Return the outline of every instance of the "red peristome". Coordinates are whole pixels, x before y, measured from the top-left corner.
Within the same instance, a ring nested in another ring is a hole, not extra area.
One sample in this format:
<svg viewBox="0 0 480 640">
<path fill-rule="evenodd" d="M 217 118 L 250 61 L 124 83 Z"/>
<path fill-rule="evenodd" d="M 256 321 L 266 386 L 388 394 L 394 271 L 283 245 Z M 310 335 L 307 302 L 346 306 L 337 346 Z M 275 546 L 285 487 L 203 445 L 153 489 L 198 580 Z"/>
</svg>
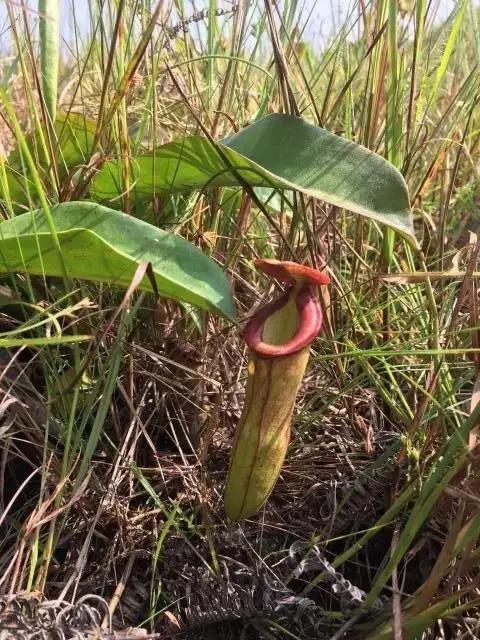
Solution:
<svg viewBox="0 0 480 640">
<path fill-rule="evenodd" d="M 286 356 L 297 352 L 309 345 L 318 334 L 322 325 L 322 310 L 313 287 L 305 284 L 296 295 L 295 301 L 299 315 L 299 324 L 295 335 L 286 343 L 279 345 L 274 345 L 263 342 L 262 335 L 264 323 L 268 317 L 287 303 L 290 295 L 291 289 L 262 308 L 253 316 L 247 324 L 244 333 L 244 338 L 248 346 L 257 354 L 265 357 Z"/>
<path fill-rule="evenodd" d="M 328 275 L 313 268 L 290 261 L 281 261 L 273 259 L 257 259 L 254 264 L 256 268 L 268 275 L 275 278 L 280 281 L 290 284 L 294 284 L 299 281 L 303 280 L 313 285 L 326 285 L 330 283 L 330 279 Z"/>
</svg>

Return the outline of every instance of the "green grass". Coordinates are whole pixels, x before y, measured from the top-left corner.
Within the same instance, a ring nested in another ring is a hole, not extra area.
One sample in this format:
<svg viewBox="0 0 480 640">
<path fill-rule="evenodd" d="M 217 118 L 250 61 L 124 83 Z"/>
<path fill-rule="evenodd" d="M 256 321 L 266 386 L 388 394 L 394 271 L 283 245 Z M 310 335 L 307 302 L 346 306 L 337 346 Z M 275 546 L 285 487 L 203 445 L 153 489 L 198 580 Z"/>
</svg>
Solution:
<svg viewBox="0 0 480 640">
<path fill-rule="evenodd" d="M 114 158 L 124 188 L 115 205 L 126 213 L 184 237 L 225 268 L 242 316 L 262 300 L 264 281 L 252 268 L 255 257 L 290 258 L 326 266 L 333 282 L 322 299 L 326 310 L 323 336 L 314 343 L 309 369 L 297 405 L 293 437 L 283 473 L 264 511 L 242 525 L 227 523 L 221 503 L 230 447 L 243 400 L 246 353 L 237 328 L 204 312 L 133 289 L 128 296 L 108 285 L 57 278 L 10 273 L 0 276 L 0 596 L 38 590 L 48 599 L 75 602 L 88 593 L 108 602 L 116 629 L 140 625 L 150 632 L 209 638 L 473 638 L 478 609 L 478 460 L 472 433 L 479 421 L 478 215 L 480 184 L 477 162 L 480 142 L 479 9 L 473 1 L 460 0 L 445 21 L 439 18 L 435 1 L 352 3 L 346 20 L 326 40 L 312 33 L 312 18 L 302 3 L 244 2 L 233 13 L 225 3 L 121 1 L 89 4 L 88 15 L 78 16 L 78 2 L 64 3 L 73 24 L 56 70 L 55 2 L 40 2 L 46 17 L 7 1 L 4 30 L 9 41 L 0 58 L 0 132 L 5 153 L 0 156 L 0 215 L 5 219 L 41 205 L 46 213 L 60 265 L 64 258 L 51 211 L 58 202 L 88 199 L 97 168 Z M 219 140 L 272 112 L 292 113 L 383 155 L 402 172 L 408 185 L 419 250 L 377 223 L 301 194 L 266 207 L 247 185 L 163 195 L 137 203 L 129 166 L 134 155 L 193 133 Z M 62 135 L 52 124 L 55 112 L 88 115 L 94 129 L 77 130 L 62 158 L 56 146 Z M 10 178 L 12 167 L 28 195 L 20 206 Z"/>
</svg>

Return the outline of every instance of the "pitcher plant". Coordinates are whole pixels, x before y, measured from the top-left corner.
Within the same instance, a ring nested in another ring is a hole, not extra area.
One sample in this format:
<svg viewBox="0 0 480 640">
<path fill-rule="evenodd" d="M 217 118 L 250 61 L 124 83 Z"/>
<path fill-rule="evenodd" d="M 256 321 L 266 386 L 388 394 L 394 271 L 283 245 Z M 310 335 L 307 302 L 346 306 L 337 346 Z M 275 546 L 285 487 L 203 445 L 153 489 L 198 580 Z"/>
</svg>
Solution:
<svg viewBox="0 0 480 640">
<path fill-rule="evenodd" d="M 296 396 L 307 366 L 311 343 L 320 331 L 322 324 L 322 311 L 318 296 L 318 285 L 329 285 L 330 279 L 326 274 L 310 267 L 287 261 L 260 259 L 255 262 L 256 268 L 288 286 L 287 290 L 254 313 L 245 328 L 244 339 L 249 348 L 248 375 L 244 408 L 236 430 L 224 497 L 226 513 L 233 521 L 243 520 L 258 511 L 268 498 L 279 476 L 290 440 L 291 422 Z"/>
</svg>

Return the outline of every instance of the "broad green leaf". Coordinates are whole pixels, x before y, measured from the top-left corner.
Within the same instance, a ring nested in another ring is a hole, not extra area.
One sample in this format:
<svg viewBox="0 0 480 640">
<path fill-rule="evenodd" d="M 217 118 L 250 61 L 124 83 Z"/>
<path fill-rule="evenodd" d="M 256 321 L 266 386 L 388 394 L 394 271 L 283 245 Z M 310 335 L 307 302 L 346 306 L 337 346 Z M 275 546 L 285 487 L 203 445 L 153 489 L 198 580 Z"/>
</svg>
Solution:
<svg viewBox="0 0 480 640">
<path fill-rule="evenodd" d="M 40 42 L 40 53 L 41 85 L 46 107 L 52 123 L 55 119 L 57 98 L 58 78 L 60 36 L 59 35 L 59 0 L 39 0 L 38 4 L 39 20 Z"/>
<path fill-rule="evenodd" d="M 63 179 L 74 168 L 87 162 L 92 148 L 95 131 L 95 122 L 75 113 L 57 113 L 54 126 L 56 138 L 53 142 L 59 177 Z M 28 204 L 27 187 L 35 200 L 36 194 L 31 177 L 22 163 L 20 150 L 17 146 L 9 156 L 5 166 L 7 177 L 9 197 L 15 206 Z M 47 191 L 50 179 L 49 174 L 49 160 L 45 155 L 38 133 L 27 136 L 27 143 L 32 154 L 36 158 L 39 175 L 46 185 Z M 7 199 L 7 193 L 2 193 L 0 188 L 0 200 Z"/>
<path fill-rule="evenodd" d="M 272 114 L 254 123 L 232 136 L 219 142 L 217 148 L 205 138 L 197 136 L 180 139 L 161 146 L 151 153 L 142 155 L 131 161 L 133 199 L 139 204 L 156 196 L 212 186 L 234 186 L 242 183 L 239 177 L 251 185 L 301 191 L 306 194 L 375 220 L 396 229 L 406 236 L 414 237 L 406 184 L 401 174 L 382 157 L 353 142 L 344 139 L 293 116 L 278 114 Z M 91 193 L 96 200 L 115 200 L 122 191 L 122 163 L 116 159 L 105 164 L 94 180 Z"/>
<path fill-rule="evenodd" d="M 84 202 L 71 202 L 53 206 L 52 213 L 68 277 L 106 282 L 125 288 L 130 284 L 139 264 L 146 261 L 151 262 L 158 290 L 161 295 L 213 311 L 227 317 L 234 317 L 235 309 L 228 281 L 221 269 L 217 264 L 186 240 L 176 235 L 168 233 L 137 219 L 94 203 Z M 0 224 L 0 271 L 24 272 L 57 276 L 63 275 L 62 265 L 54 245 L 45 214 L 41 209 L 15 217 Z M 152 287 L 149 277 L 144 277 L 140 287 L 150 291 Z"/>
</svg>

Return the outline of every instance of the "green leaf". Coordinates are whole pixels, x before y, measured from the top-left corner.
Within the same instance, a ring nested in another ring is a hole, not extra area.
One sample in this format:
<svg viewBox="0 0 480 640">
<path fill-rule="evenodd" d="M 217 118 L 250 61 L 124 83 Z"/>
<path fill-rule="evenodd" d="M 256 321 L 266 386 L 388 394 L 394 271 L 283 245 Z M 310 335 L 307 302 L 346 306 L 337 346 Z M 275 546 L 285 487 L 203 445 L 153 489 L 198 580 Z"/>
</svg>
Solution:
<svg viewBox="0 0 480 640">
<path fill-rule="evenodd" d="M 197 136 L 180 139 L 161 146 L 151 153 L 138 156 L 131 163 L 133 198 L 139 204 L 156 196 L 212 186 L 233 186 L 241 184 L 240 178 L 251 185 L 296 190 L 380 222 L 397 230 L 407 237 L 414 237 L 406 184 L 401 174 L 385 159 L 358 144 L 351 142 L 293 116 L 278 114 L 272 114 L 254 123 L 232 136 L 218 143 L 217 148 L 204 138 Z M 96 200 L 115 200 L 122 191 L 122 161 L 113 160 L 107 163 L 93 181 L 92 194 Z"/>
<path fill-rule="evenodd" d="M 415 616 L 409 615 L 408 612 L 402 612 L 402 631 L 406 634 L 405 638 L 418 638 L 422 637 L 422 633 L 425 631 L 439 619 L 444 619 L 450 615 L 454 618 L 456 611 L 449 608 L 459 600 L 460 594 L 456 593 L 446 598 L 435 603 L 420 613 Z M 367 637 L 367 640 L 390 640 L 394 637 L 393 632 L 393 622 L 387 622 Z M 462 610 L 463 606 L 458 609 Z"/>
<path fill-rule="evenodd" d="M 42 91 L 47 111 L 53 123 L 55 120 L 57 99 L 59 54 L 59 4 L 58 0 L 38 0 L 40 42 L 40 59 Z"/>
<path fill-rule="evenodd" d="M 40 347 L 56 345 L 71 344 L 88 341 L 92 339 L 92 336 L 88 335 L 72 335 L 68 336 L 57 336 L 49 338 L 23 338 L 25 337 L 17 338 L 0 338 L 0 348 L 29 347 Z"/>
<path fill-rule="evenodd" d="M 151 263 L 159 293 L 164 296 L 194 305 L 231 318 L 235 316 L 235 309 L 228 281 L 220 267 L 216 263 L 187 241 L 179 236 L 165 232 L 149 224 L 122 213 L 88 202 L 69 202 L 52 207 L 52 215 L 68 277 L 106 282 L 125 288 L 130 284 L 139 264 L 146 261 Z M 62 265 L 51 234 L 45 214 L 41 209 L 15 217 L 0 224 L 0 271 L 24 272 L 57 276 L 63 276 Z M 146 275 L 139 287 L 150 291 L 153 286 Z"/>
<path fill-rule="evenodd" d="M 54 127 L 56 138 L 53 142 L 55 155 L 60 179 L 64 179 L 72 169 L 87 162 L 92 148 L 96 127 L 94 121 L 72 112 L 68 114 L 58 113 L 56 117 Z M 16 207 L 28 203 L 27 188 L 35 198 L 36 193 L 29 170 L 22 164 L 20 148 L 16 147 L 9 156 L 5 167 L 10 199 Z M 40 138 L 40 134 L 36 132 L 26 137 L 29 150 L 36 159 L 39 176 L 48 187 L 50 179 L 49 174 L 49 160 L 44 154 Z M 8 197 L 0 191 L 0 200 Z"/>
<path fill-rule="evenodd" d="M 82 115 L 71 112 L 67 114 L 63 113 L 58 113 L 55 120 L 55 130 L 57 137 L 55 148 L 57 154 L 59 167 L 64 173 L 75 166 L 84 164 L 88 162 L 92 147 L 96 129 L 96 125 L 94 120 L 85 117 Z"/>
</svg>

